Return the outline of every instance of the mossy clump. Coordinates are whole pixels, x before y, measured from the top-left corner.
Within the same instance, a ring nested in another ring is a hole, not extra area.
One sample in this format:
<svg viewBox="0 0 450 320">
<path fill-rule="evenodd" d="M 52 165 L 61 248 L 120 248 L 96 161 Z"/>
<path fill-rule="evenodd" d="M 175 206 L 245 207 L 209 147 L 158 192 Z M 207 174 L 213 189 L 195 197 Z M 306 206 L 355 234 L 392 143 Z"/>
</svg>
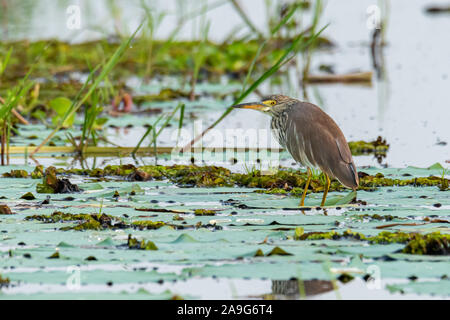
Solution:
<svg viewBox="0 0 450 320">
<path fill-rule="evenodd" d="M 382 175 L 378 174 L 373 176 L 371 175 L 364 175 L 360 176 L 360 189 L 369 189 L 378 187 L 389 186 L 412 186 L 416 187 L 429 186 L 442 186 L 443 180 L 447 180 L 448 184 L 448 179 L 438 177 L 434 176 L 426 177 L 418 177 L 410 179 L 394 179 L 386 178 Z"/>
<path fill-rule="evenodd" d="M 450 250 L 449 244 L 450 240 L 450 235 L 446 234 L 442 234 L 439 232 L 435 232 L 428 234 L 393 232 L 384 231 L 376 236 L 367 239 L 372 243 L 386 244 L 393 243 L 406 243 L 406 246 L 400 251 L 403 253 L 421 255 L 450 255 Z"/>
<path fill-rule="evenodd" d="M 89 256 L 83 260 L 87 261 L 98 261 L 98 259 L 94 256 Z"/>
<path fill-rule="evenodd" d="M 354 276 L 351 276 L 353 275 L 346 273 L 341 274 L 338 278 L 337 276 L 337 278 L 340 282 L 345 284 L 353 280 L 354 280 Z"/>
<path fill-rule="evenodd" d="M 395 232 L 383 231 L 378 234 L 378 235 L 371 237 L 367 239 L 372 243 L 380 244 L 401 243 L 405 243 L 412 239 L 415 235 L 415 233 Z"/>
<path fill-rule="evenodd" d="M 402 252 L 407 254 L 430 255 L 450 255 L 450 235 L 444 235 L 439 232 L 433 232 L 433 233 L 425 235 L 416 234 L 407 244 L 403 249 Z"/>
<path fill-rule="evenodd" d="M 72 72 L 82 72 L 86 70 L 85 56 L 88 52 L 91 65 L 99 65 L 103 62 L 102 58 L 112 56 L 121 44 L 102 40 L 79 43 L 72 43 L 57 41 L 26 41 L 4 42 L 0 43 L 0 51 L 5 52 L 11 47 L 13 50 L 15 59 L 11 59 L 8 65 L 8 73 L 5 72 L 3 81 L 8 88 L 11 81 L 17 81 L 23 77 L 34 63 L 42 47 L 46 45 L 46 52 L 40 56 L 39 64 L 33 71 L 33 75 L 37 78 L 48 78 L 58 71 L 59 74 L 66 74 Z M 219 77 L 224 74 L 232 76 L 245 76 L 248 72 L 250 66 L 249 62 L 254 58 L 260 48 L 260 43 L 258 39 L 244 41 L 240 40 L 221 43 L 207 41 L 203 43 L 205 56 L 199 76 L 206 74 L 210 77 Z M 199 41 L 162 41 L 155 40 L 151 42 L 153 47 L 152 64 L 152 74 L 167 75 L 188 75 L 192 73 L 192 52 L 198 51 Z M 148 55 L 148 41 L 136 41 L 133 45 L 133 50 L 126 51 L 122 59 L 110 73 L 112 83 L 132 76 L 143 77 L 148 76 L 148 71 L 145 67 Z M 292 41 L 290 37 L 282 38 L 272 38 L 267 44 L 255 66 L 255 72 L 265 71 L 275 64 L 284 50 Z M 44 101 L 55 96 L 54 91 L 61 92 L 70 99 L 74 98 L 83 84 L 76 81 L 63 82 L 59 81 L 46 81 L 41 84 L 39 99 Z M 186 93 L 170 92 L 161 92 L 155 99 L 165 99 L 187 95 Z M 330 47 L 332 44 L 330 40 L 323 37 L 315 39 L 318 47 Z M 165 54 L 155 54 L 163 50 Z M 305 35 L 305 41 L 309 38 Z"/>
<path fill-rule="evenodd" d="M 127 246 L 129 249 L 148 250 L 158 250 L 157 246 L 151 241 L 145 241 L 144 239 L 140 241 L 139 241 L 135 238 L 132 237 L 131 234 L 128 237 Z"/>
<path fill-rule="evenodd" d="M 129 226 L 120 219 L 116 217 L 111 216 L 104 214 L 75 214 L 59 212 L 55 212 L 51 215 L 35 215 L 26 217 L 25 220 L 29 221 L 34 220 L 42 221 L 46 223 L 71 222 L 78 222 L 78 224 L 74 226 L 70 226 L 59 228 L 63 231 L 74 230 L 78 231 L 91 230 L 118 229 L 128 228 Z"/>
<path fill-rule="evenodd" d="M 43 177 L 43 183 L 37 185 L 37 193 L 65 193 L 81 191 L 76 185 L 71 184 L 68 179 L 58 179 L 57 175 L 73 174 L 101 178 L 110 177 L 121 177 L 125 180 L 133 181 L 168 180 L 182 187 L 228 187 L 235 186 L 265 189 L 254 191 L 259 193 L 280 194 L 301 197 L 307 180 L 307 175 L 305 171 L 283 168 L 278 170 L 273 174 L 262 174 L 258 169 L 248 173 L 233 173 L 225 168 L 213 166 L 180 165 L 166 166 L 145 166 L 137 167 L 131 164 L 125 165 L 111 165 L 101 169 L 71 169 L 67 170 L 50 167 L 43 173 L 43 167 L 36 167 L 32 174 L 33 177 Z M 442 190 L 448 190 L 449 179 L 433 176 L 427 177 L 418 177 L 410 179 L 392 179 L 385 177 L 381 172 L 371 176 L 363 172 L 359 172 L 360 189 L 372 191 L 379 187 L 392 186 L 437 186 Z M 324 192 L 324 180 L 322 175 L 314 175 L 311 180 L 308 191 L 315 192 Z M 332 180 L 329 191 L 341 191 L 345 189 L 337 180 Z"/>
<path fill-rule="evenodd" d="M 73 230 L 77 231 L 94 230 L 101 230 L 105 228 L 102 228 L 102 224 L 98 221 L 94 219 L 90 218 L 90 219 L 71 227 L 64 227 L 59 230 L 66 231 Z"/>
<path fill-rule="evenodd" d="M 28 178 L 29 173 L 25 170 L 10 170 L 12 171 L 3 174 L 3 177 L 12 178 Z"/>
<path fill-rule="evenodd" d="M 43 181 L 41 184 L 37 184 L 36 189 L 37 193 L 51 193 L 49 194 L 58 193 L 71 193 L 83 191 L 79 189 L 77 185 L 72 184 L 68 179 L 57 179 L 57 171 L 55 167 L 52 166 L 46 169 L 43 177 Z"/>
<path fill-rule="evenodd" d="M 10 279 L 5 277 L 4 279 L 0 274 L 0 289 L 4 287 L 9 287 L 10 283 Z"/>
<path fill-rule="evenodd" d="M 445 191 L 449 190 L 449 180 L 444 178 L 442 178 L 441 181 L 441 185 L 439 187 L 440 191 Z"/>
<path fill-rule="evenodd" d="M 166 223 L 162 221 L 155 221 L 146 220 L 142 221 L 135 221 L 131 223 L 131 226 L 137 229 L 142 230 L 153 230 L 158 229 L 166 225 Z"/>
<path fill-rule="evenodd" d="M 290 192 L 288 190 L 280 188 L 271 188 L 273 189 L 263 190 L 255 190 L 255 193 L 272 194 L 276 194 L 281 195 L 290 194 Z"/>
<path fill-rule="evenodd" d="M 302 240 L 301 238 L 304 233 L 304 228 L 302 227 L 296 227 L 294 235 L 294 240 Z"/>
<path fill-rule="evenodd" d="M 216 215 L 216 211 L 212 210 L 204 209 L 196 209 L 194 212 L 195 215 L 198 216 L 212 216 Z"/>
<path fill-rule="evenodd" d="M 401 251 L 402 253 L 424 255 L 450 255 L 450 245 L 449 247 L 450 238 L 450 234 L 442 234 L 439 232 L 435 232 L 423 235 L 418 233 L 393 232 L 385 231 L 381 232 L 377 235 L 368 237 L 360 233 L 354 232 L 350 230 L 346 230 L 341 234 L 335 231 L 325 232 L 314 232 L 304 233 L 303 227 L 297 227 L 294 234 L 294 240 L 321 240 L 325 239 L 332 240 L 350 239 L 354 240 L 367 241 L 372 244 L 380 244 L 405 243 L 406 245 Z"/>
<path fill-rule="evenodd" d="M 60 257 L 59 251 L 56 251 L 50 256 L 46 258 L 50 259 L 59 259 Z"/>
<path fill-rule="evenodd" d="M 213 166 L 206 166 L 200 167 L 193 165 L 188 166 L 180 165 L 174 165 L 176 166 L 167 167 L 165 173 L 170 181 L 184 187 L 216 187 L 233 186 L 234 184 L 232 177 L 231 171 L 225 168 Z"/>
<path fill-rule="evenodd" d="M 274 194 L 287 194 L 298 197 L 302 196 L 306 182 L 308 177 L 306 172 L 292 169 L 287 169 L 283 168 L 278 170 L 272 175 L 263 174 L 258 170 L 245 174 L 238 174 L 240 173 L 233 174 L 233 179 L 238 186 L 253 188 L 262 188 L 267 190 L 260 190 L 254 191 L 259 193 Z M 313 192 L 324 192 L 324 182 L 321 175 L 318 176 L 313 176 L 310 182 L 309 189 Z M 336 180 L 332 180 L 329 191 L 340 191 L 345 188 Z"/>
<path fill-rule="evenodd" d="M 43 178 L 44 174 L 44 167 L 42 165 L 38 165 L 31 174 L 32 179 L 39 179 Z"/>
<path fill-rule="evenodd" d="M 258 249 L 253 256 L 254 257 L 263 257 L 265 256 L 262 250 L 260 249 Z"/>
<path fill-rule="evenodd" d="M 278 247 L 273 248 L 266 256 L 273 256 L 277 255 L 282 256 L 290 256 L 294 255 L 292 254 L 277 246 Z"/>
<path fill-rule="evenodd" d="M 20 199 L 29 200 L 34 200 L 36 199 L 34 195 L 30 192 L 27 193 L 23 195 L 22 195 Z"/>
<path fill-rule="evenodd" d="M 10 208 L 6 205 L 0 205 L 0 215 L 12 215 L 13 213 Z"/>
<path fill-rule="evenodd" d="M 112 165 L 106 166 L 103 170 L 99 169 L 95 170 L 91 170 L 89 175 L 94 177 L 107 176 L 120 176 L 124 177 L 127 176 L 136 171 L 136 167 L 135 166 L 131 164 L 126 164 L 128 165 Z"/>
<path fill-rule="evenodd" d="M 92 230 L 98 230 L 113 229 L 111 230 L 129 228 L 130 226 L 121 220 L 121 219 L 104 214 L 90 214 L 89 218 L 78 224 L 72 227 L 64 227 L 60 229 L 64 231 L 71 230 L 79 231 Z"/>
<path fill-rule="evenodd" d="M 397 219 L 400 217 L 389 215 L 384 215 L 374 214 L 372 215 L 366 214 L 362 215 L 357 215 L 356 218 L 358 218 L 362 220 L 365 219 L 375 220 L 382 221 L 391 221 L 395 219 Z"/>
</svg>

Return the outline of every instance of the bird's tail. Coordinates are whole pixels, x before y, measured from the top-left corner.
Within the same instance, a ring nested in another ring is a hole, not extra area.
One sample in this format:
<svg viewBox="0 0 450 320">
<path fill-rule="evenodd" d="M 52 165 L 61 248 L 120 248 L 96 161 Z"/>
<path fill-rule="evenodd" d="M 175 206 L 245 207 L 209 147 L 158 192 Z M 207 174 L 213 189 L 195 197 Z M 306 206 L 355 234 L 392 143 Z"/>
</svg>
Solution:
<svg viewBox="0 0 450 320">
<path fill-rule="evenodd" d="M 341 162 L 339 167 L 338 168 L 337 172 L 333 172 L 335 177 L 346 187 L 355 190 L 359 187 L 359 179 L 357 171 L 353 161 L 350 163 Z"/>
</svg>

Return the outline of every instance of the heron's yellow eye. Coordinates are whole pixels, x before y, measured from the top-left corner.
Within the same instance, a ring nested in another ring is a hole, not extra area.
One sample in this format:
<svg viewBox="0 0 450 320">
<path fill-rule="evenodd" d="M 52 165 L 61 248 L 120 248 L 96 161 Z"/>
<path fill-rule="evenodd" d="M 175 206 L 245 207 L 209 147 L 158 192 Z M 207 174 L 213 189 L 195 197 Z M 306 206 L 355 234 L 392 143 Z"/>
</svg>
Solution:
<svg viewBox="0 0 450 320">
<path fill-rule="evenodd" d="M 264 104 L 272 106 L 276 105 L 276 101 L 274 100 L 267 100 L 262 102 L 264 103 Z"/>
</svg>

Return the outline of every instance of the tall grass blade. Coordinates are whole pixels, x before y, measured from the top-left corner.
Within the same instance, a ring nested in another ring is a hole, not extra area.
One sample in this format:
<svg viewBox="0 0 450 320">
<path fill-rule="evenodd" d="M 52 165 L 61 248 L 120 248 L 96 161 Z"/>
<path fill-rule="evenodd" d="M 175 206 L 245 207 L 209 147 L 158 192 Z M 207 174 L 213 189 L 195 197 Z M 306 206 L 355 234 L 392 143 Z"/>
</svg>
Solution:
<svg viewBox="0 0 450 320">
<path fill-rule="evenodd" d="M 77 111 L 87 100 L 116 65 L 135 37 L 138 32 L 142 27 L 145 21 L 145 19 L 130 37 L 120 45 L 120 46 L 105 64 L 100 74 L 94 81 L 92 85 L 88 88 L 88 92 L 80 99 L 75 99 L 71 107 L 62 118 L 55 129 L 44 140 L 33 152 L 31 156 L 36 152 L 43 146 L 48 143 L 51 138 L 62 128 L 62 126 L 66 119 L 70 117 L 77 112 Z M 93 78 L 94 73 L 92 71 L 88 79 L 85 84 L 79 92 L 78 96 L 76 97 L 80 97 L 83 91 L 82 90 L 87 87 L 89 80 Z"/>
</svg>

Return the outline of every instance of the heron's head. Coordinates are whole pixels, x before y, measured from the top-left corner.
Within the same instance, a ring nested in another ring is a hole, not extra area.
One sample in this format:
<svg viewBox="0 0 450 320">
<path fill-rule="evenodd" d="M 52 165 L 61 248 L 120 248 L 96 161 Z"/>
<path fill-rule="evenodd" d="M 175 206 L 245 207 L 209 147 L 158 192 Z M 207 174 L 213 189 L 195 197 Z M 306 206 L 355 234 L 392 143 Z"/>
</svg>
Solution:
<svg viewBox="0 0 450 320">
<path fill-rule="evenodd" d="M 272 95 L 265 98 L 259 102 L 254 102 L 241 104 L 233 106 L 233 108 L 252 109 L 257 110 L 272 116 L 278 114 L 288 108 L 292 103 L 296 101 L 295 99 L 282 95 Z"/>
</svg>

